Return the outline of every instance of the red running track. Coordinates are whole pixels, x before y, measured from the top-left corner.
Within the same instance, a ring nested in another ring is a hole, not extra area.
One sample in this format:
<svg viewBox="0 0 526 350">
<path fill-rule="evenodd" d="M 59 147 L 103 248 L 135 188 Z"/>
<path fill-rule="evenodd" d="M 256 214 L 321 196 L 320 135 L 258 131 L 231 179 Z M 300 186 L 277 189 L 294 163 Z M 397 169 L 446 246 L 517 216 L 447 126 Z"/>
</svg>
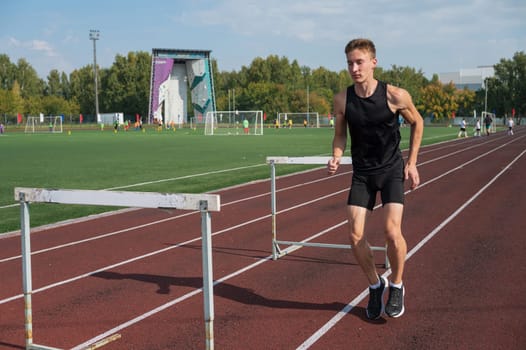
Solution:
<svg viewBox="0 0 526 350">
<path fill-rule="evenodd" d="M 375 345 L 387 349 L 526 349 L 526 284 L 524 223 L 526 186 L 526 129 L 518 128 L 512 137 L 499 133 L 486 137 L 461 139 L 422 148 L 419 159 L 422 186 L 407 194 L 403 228 L 409 251 L 404 278 L 406 289 L 406 313 L 399 319 L 385 318 L 372 322 L 365 318 L 367 281 L 348 250 L 304 247 L 274 262 L 271 257 L 270 181 L 257 182 L 220 191 L 222 205 L 221 212 L 212 214 L 215 318 L 214 337 L 215 349 L 368 349 Z M 205 349 L 199 213 L 159 210 L 128 210 L 108 215 L 32 232 L 33 296 L 33 334 L 35 343 L 61 348 L 73 348 L 117 332 L 122 338 L 107 345 L 103 349 Z M 278 179 L 278 239 L 303 241 L 331 227 L 329 231 L 313 241 L 348 244 L 345 223 L 345 202 L 351 175 L 350 165 L 329 178 L 323 168 Z M 0 349 L 24 349 L 24 313 L 19 234 L 0 239 Z M 368 235 L 373 245 L 384 245 L 378 218 L 382 210 L 374 210 L 368 218 Z M 389 276 L 390 271 L 384 269 L 382 253 L 376 253 L 379 271 Z"/>
</svg>

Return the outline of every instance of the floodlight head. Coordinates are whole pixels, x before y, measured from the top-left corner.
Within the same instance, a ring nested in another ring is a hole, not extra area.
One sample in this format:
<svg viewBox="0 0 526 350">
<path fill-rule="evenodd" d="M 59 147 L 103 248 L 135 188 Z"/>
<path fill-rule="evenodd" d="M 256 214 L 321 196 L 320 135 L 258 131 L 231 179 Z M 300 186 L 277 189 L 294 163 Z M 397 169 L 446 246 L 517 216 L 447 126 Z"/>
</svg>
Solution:
<svg viewBox="0 0 526 350">
<path fill-rule="evenodd" d="M 98 40 L 100 35 L 100 31 L 98 30 L 90 30 L 90 40 Z"/>
</svg>

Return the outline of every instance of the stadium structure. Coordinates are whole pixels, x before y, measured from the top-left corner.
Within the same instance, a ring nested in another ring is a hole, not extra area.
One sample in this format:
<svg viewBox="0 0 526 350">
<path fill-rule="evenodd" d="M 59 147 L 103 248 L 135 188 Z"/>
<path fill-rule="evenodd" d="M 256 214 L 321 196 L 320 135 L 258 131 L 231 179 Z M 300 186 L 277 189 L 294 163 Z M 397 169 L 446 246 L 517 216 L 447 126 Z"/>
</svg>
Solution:
<svg viewBox="0 0 526 350">
<path fill-rule="evenodd" d="M 210 57 L 211 50 L 197 50 L 167 49 L 153 48 L 152 53 L 152 62 L 150 92 L 149 123 L 160 122 L 165 125 L 174 125 L 181 126 L 189 122 L 190 117 L 197 122 L 203 122 L 207 112 L 211 112 L 216 110 L 215 96 Z M 193 116 L 189 116 L 187 96 L 190 96 L 193 109 Z"/>
</svg>

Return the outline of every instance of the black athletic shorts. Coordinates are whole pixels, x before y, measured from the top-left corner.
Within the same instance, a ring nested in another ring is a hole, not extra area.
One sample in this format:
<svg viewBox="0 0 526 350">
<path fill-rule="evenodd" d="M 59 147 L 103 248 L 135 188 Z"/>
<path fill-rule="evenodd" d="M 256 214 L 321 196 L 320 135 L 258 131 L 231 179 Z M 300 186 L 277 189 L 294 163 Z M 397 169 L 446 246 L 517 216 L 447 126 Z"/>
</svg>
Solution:
<svg viewBox="0 0 526 350">
<path fill-rule="evenodd" d="M 404 204 L 404 164 L 401 162 L 384 173 L 375 175 L 362 175 L 353 173 L 351 187 L 348 198 L 348 205 L 352 205 L 364 207 L 372 211 L 375 205 L 377 192 L 381 194 L 382 205 L 389 203 L 399 203 Z"/>
</svg>

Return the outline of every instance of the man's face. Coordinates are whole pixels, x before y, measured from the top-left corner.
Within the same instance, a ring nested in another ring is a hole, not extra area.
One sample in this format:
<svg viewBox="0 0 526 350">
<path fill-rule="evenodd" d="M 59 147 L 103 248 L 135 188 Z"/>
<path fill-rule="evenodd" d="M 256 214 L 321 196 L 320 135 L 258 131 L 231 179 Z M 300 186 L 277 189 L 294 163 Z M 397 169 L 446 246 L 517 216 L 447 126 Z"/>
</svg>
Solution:
<svg viewBox="0 0 526 350">
<path fill-rule="evenodd" d="M 356 49 L 347 53 L 348 70 L 354 82 L 359 83 L 363 82 L 367 80 L 373 76 L 373 71 L 377 64 L 377 59 L 371 57 L 371 55 L 368 51 L 361 49 Z"/>
</svg>

